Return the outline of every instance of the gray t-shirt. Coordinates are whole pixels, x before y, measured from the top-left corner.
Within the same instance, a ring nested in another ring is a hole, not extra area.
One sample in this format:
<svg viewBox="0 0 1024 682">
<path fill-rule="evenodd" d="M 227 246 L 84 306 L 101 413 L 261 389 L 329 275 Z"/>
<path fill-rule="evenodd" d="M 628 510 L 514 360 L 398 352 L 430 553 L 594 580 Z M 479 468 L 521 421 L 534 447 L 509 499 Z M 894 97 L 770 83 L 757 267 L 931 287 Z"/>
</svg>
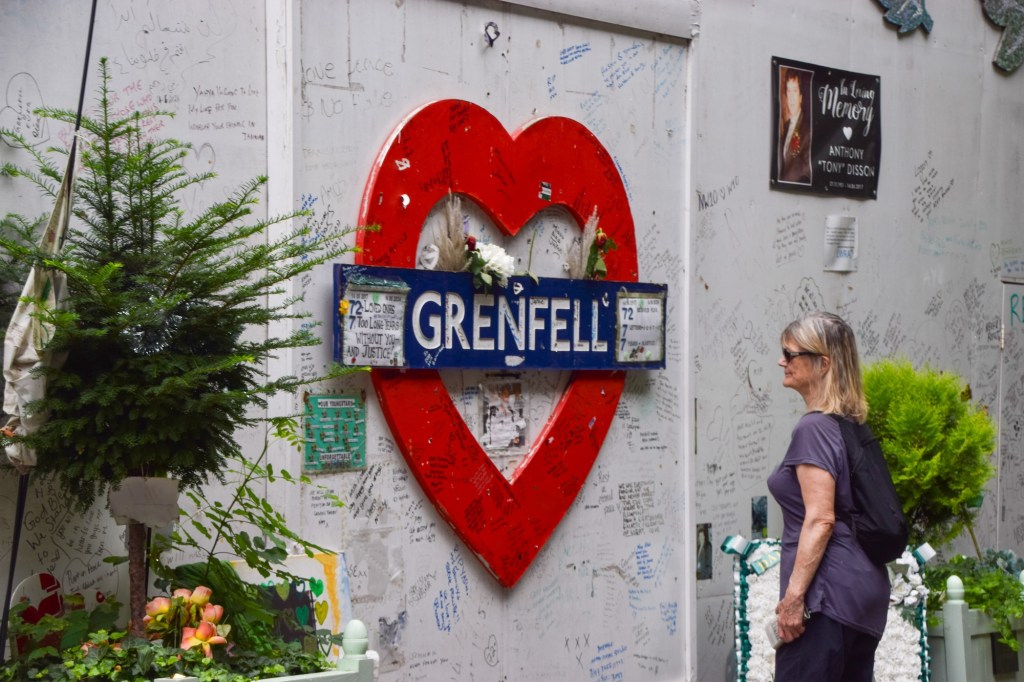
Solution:
<svg viewBox="0 0 1024 682">
<path fill-rule="evenodd" d="M 795 561 L 800 532 L 805 516 L 805 509 L 796 472 L 797 465 L 809 464 L 827 471 L 836 482 L 835 495 L 836 524 L 820 564 L 805 596 L 805 606 L 812 613 L 820 612 L 841 623 L 880 638 L 885 628 L 890 590 L 886 567 L 875 564 L 865 555 L 847 524 L 839 519 L 846 517 L 853 507 L 846 450 L 839 426 L 833 417 L 819 412 L 811 412 L 802 416 L 793 430 L 790 445 L 784 458 L 768 478 L 768 488 L 782 509 L 784 526 L 781 542 L 781 574 L 780 597 L 785 594 Z"/>
</svg>

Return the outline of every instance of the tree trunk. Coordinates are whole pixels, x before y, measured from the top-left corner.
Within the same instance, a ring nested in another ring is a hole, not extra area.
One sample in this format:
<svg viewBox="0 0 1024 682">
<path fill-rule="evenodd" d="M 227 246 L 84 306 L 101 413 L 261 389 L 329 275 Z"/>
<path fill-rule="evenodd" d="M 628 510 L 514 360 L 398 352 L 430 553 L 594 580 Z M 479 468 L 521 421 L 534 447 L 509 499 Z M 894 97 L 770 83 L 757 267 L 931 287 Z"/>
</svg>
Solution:
<svg viewBox="0 0 1024 682">
<path fill-rule="evenodd" d="M 138 637 L 145 637 L 145 629 L 144 620 L 147 591 L 146 578 L 146 544 L 147 530 L 145 525 L 137 522 L 132 522 L 127 525 L 127 537 L 129 584 L 130 597 L 129 602 L 130 619 L 129 634 Z"/>
</svg>

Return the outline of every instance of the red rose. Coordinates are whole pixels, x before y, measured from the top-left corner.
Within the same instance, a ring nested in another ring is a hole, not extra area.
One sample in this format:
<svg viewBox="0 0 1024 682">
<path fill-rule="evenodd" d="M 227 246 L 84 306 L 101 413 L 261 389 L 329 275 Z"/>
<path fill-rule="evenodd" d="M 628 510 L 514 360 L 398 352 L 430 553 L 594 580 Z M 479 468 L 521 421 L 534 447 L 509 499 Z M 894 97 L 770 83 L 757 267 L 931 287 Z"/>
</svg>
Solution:
<svg viewBox="0 0 1024 682">
<path fill-rule="evenodd" d="M 595 236 L 595 243 L 598 248 L 603 248 L 607 240 L 607 237 L 603 231 L 598 230 Z"/>
<path fill-rule="evenodd" d="M 468 251 L 476 251 L 476 239 L 473 235 L 466 236 L 466 243 Z"/>
</svg>

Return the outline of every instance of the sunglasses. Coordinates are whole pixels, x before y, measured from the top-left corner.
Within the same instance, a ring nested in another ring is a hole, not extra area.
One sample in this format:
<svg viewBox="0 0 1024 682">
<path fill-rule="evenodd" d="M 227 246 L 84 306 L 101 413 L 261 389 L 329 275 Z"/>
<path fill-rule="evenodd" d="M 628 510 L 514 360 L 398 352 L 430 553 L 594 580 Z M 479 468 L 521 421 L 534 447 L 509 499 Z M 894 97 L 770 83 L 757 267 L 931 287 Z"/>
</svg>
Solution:
<svg viewBox="0 0 1024 682">
<path fill-rule="evenodd" d="M 798 351 L 794 352 L 789 350 L 785 348 L 782 348 L 782 354 L 786 364 L 789 364 L 794 358 L 802 356 L 816 356 L 820 354 L 808 351 Z"/>
</svg>

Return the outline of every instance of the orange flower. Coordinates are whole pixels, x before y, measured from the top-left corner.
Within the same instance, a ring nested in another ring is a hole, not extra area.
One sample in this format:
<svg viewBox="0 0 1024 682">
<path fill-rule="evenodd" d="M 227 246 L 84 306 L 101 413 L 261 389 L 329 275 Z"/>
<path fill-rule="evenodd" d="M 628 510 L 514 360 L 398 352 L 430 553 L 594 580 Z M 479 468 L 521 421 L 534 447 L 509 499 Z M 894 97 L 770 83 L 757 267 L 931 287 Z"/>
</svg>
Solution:
<svg viewBox="0 0 1024 682">
<path fill-rule="evenodd" d="M 155 597 L 146 604 L 145 609 L 146 614 L 143 619 L 143 626 L 151 639 L 155 639 L 162 636 L 162 631 L 168 627 L 167 620 L 173 616 L 171 612 L 173 606 L 172 599 L 165 597 Z"/>
<path fill-rule="evenodd" d="M 223 616 L 224 611 L 223 606 L 210 603 L 204 605 L 202 613 L 202 620 L 215 624 L 220 622 Z"/>
<path fill-rule="evenodd" d="M 170 610 L 171 604 L 170 598 L 166 597 L 155 597 L 145 605 L 145 611 L 148 617 L 154 617 L 165 614 Z"/>
<path fill-rule="evenodd" d="M 191 594 L 189 601 L 198 606 L 204 606 L 209 602 L 212 595 L 212 591 L 210 588 L 203 586 L 197 586 Z"/>
<path fill-rule="evenodd" d="M 186 650 L 198 645 L 202 647 L 205 657 L 212 658 L 212 645 L 217 644 L 227 644 L 226 638 L 217 634 L 217 630 L 215 625 L 208 621 L 202 621 L 197 628 L 187 627 L 183 628 L 183 634 L 180 648 Z"/>
</svg>

